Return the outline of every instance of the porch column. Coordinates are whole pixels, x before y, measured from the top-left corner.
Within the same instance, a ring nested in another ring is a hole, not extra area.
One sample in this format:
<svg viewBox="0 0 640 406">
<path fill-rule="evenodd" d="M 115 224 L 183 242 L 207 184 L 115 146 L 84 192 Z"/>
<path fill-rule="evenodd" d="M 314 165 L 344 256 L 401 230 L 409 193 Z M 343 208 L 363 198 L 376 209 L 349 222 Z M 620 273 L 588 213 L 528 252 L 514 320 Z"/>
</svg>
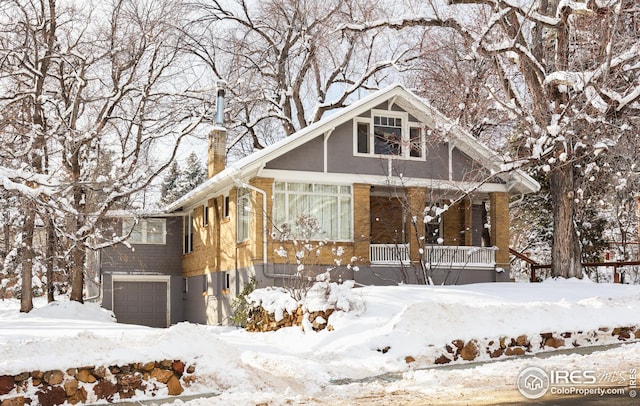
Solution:
<svg viewBox="0 0 640 406">
<path fill-rule="evenodd" d="M 406 189 L 406 197 L 408 205 L 407 210 L 407 218 L 405 228 L 408 237 L 406 241 L 410 244 L 410 257 L 411 261 L 420 261 L 420 255 L 419 250 L 421 245 L 418 239 L 423 238 L 425 233 L 424 216 L 424 211 L 426 204 L 426 195 L 425 190 L 421 188 L 410 187 Z M 416 222 L 414 226 L 413 219 L 415 216 Z"/>
<path fill-rule="evenodd" d="M 502 268 L 506 271 L 510 268 L 509 257 L 510 223 L 509 210 L 509 197 L 507 193 L 501 192 L 489 193 L 490 205 L 491 239 L 493 243 L 498 249 L 495 254 L 496 267 Z"/>
<path fill-rule="evenodd" d="M 370 193 L 370 185 L 366 184 L 353 184 L 353 200 L 354 214 L 353 218 L 354 226 L 354 255 L 365 263 L 369 265 L 370 258 L 369 250 L 371 234 Z"/>
<path fill-rule="evenodd" d="M 470 198 L 463 199 L 464 217 L 464 246 L 473 246 L 473 237 L 472 214 L 472 202 Z"/>
</svg>

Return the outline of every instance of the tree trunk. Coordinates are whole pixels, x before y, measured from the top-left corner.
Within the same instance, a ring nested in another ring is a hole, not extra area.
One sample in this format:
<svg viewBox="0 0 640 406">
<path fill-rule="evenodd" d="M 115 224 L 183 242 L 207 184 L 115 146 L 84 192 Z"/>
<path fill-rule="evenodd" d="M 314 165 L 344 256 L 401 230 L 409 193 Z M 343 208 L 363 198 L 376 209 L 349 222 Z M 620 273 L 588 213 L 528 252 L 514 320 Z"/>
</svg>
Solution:
<svg viewBox="0 0 640 406">
<path fill-rule="evenodd" d="M 570 162 L 556 167 L 550 173 L 550 187 L 553 209 L 554 230 L 552 246 L 552 276 L 568 278 L 574 277 L 582 278 L 582 270 L 579 241 L 574 222 L 575 202 L 573 166 Z"/>
<path fill-rule="evenodd" d="M 33 309 L 32 292 L 32 278 L 34 253 L 33 248 L 33 235 L 35 227 L 35 209 L 32 207 L 33 203 L 26 203 L 26 213 L 22 232 L 23 234 L 22 241 L 23 245 L 21 262 L 22 264 L 22 273 L 21 296 L 20 312 L 28 313 Z"/>
<path fill-rule="evenodd" d="M 83 247 L 77 245 L 72 248 L 71 281 L 71 289 L 70 300 L 76 301 L 82 303 L 84 302 L 83 294 L 84 286 L 84 261 L 85 255 Z M 80 242 L 75 243 L 80 245 Z"/>
<path fill-rule="evenodd" d="M 46 259 L 46 274 L 47 284 L 46 282 L 47 299 L 49 303 L 53 302 L 55 300 L 54 295 L 54 286 L 53 279 L 55 259 L 55 249 L 56 239 L 54 226 L 53 219 L 50 218 L 47 223 L 47 235 L 46 242 L 47 240 Z"/>
</svg>

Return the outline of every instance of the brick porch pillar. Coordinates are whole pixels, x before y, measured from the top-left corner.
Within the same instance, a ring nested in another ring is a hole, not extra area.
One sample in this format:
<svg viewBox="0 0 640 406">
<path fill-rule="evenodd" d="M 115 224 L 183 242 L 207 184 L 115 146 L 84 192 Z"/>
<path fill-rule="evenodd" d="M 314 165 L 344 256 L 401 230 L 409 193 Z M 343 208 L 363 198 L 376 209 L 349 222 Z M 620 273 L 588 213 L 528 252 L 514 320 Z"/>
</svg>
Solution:
<svg viewBox="0 0 640 406">
<path fill-rule="evenodd" d="M 464 246 L 473 246 L 472 216 L 472 200 L 468 198 L 463 201 L 464 219 Z"/>
<path fill-rule="evenodd" d="M 409 187 L 406 189 L 407 211 L 407 218 L 405 227 L 405 231 L 408 236 L 407 240 L 410 245 L 410 257 L 411 261 L 420 261 L 420 256 L 419 249 L 421 245 L 419 239 L 420 238 L 424 237 L 425 232 L 424 217 L 424 210 L 426 206 L 426 194 L 425 189 L 421 188 Z M 412 223 L 415 217 L 415 225 Z"/>
<path fill-rule="evenodd" d="M 354 184 L 353 189 L 354 203 L 353 201 L 354 213 L 354 256 L 361 260 L 367 265 L 370 260 L 369 250 L 371 234 L 370 193 L 370 185 L 366 184 Z"/>
<path fill-rule="evenodd" d="M 509 197 L 507 193 L 501 192 L 489 193 L 490 207 L 491 236 L 492 244 L 498 248 L 495 254 L 496 267 L 502 268 L 506 271 L 510 268 L 509 259 L 510 220 L 509 213 Z"/>
</svg>

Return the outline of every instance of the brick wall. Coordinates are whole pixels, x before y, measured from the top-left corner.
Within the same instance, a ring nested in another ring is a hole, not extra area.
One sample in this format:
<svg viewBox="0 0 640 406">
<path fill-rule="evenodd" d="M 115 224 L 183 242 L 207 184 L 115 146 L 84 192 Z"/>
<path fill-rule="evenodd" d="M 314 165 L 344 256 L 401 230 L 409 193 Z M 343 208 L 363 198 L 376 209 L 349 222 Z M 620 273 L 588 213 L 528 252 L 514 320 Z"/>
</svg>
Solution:
<svg viewBox="0 0 640 406">
<path fill-rule="evenodd" d="M 369 251 L 371 219 L 370 206 L 370 185 L 364 184 L 354 184 L 353 189 L 354 203 L 353 201 L 354 211 L 354 241 L 355 245 L 353 249 L 353 256 L 361 259 L 365 263 L 369 263 Z"/>
<path fill-rule="evenodd" d="M 443 238 L 444 240 L 443 245 L 448 246 L 459 246 L 464 245 L 464 236 L 461 232 L 464 228 L 464 224 L 465 216 L 464 209 L 461 203 L 457 203 L 450 206 L 447 211 L 443 215 Z"/>
<path fill-rule="evenodd" d="M 509 268 L 509 248 L 510 228 L 509 205 L 509 197 L 507 193 L 490 193 L 490 211 L 491 233 L 492 242 L 498 249 L 495 255 L 496 266 L 507 269 Z"/>
</svg>

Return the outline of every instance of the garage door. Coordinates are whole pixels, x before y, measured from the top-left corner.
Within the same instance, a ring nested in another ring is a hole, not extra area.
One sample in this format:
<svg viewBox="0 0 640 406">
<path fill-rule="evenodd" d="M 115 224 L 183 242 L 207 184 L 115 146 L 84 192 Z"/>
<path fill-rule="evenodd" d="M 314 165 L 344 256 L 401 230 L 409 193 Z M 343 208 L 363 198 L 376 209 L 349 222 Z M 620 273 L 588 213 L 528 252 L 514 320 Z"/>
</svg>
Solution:
<svg viewBox="0 0 640 406">
<path fill-rule="evenodd" d="M 167 292 L 168 286 L 167 282 L 149 281 L 113 281 L 113 310 L 118 322 L 122 323 L 144 325 L 152 327 L 167 327 Z"/>
</svg>

